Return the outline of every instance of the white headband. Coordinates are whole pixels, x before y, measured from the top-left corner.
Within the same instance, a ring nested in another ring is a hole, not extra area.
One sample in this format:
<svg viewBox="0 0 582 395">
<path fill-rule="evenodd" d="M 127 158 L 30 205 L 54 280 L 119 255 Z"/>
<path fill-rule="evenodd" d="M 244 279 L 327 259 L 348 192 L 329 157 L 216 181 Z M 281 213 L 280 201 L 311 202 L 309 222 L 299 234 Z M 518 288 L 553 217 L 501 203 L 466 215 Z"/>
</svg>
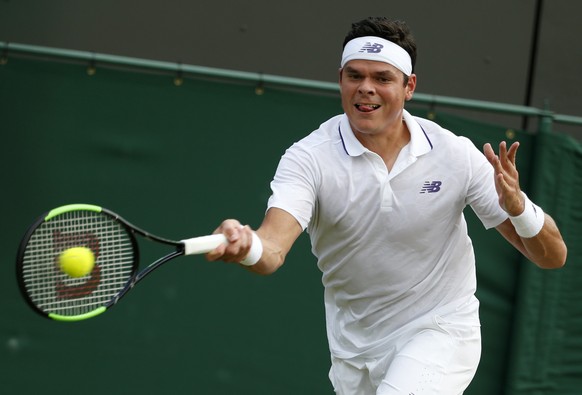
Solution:
<svg viewBox="0 0 582 395">
<path fill-rule="evenodd" d="M 342 69 L 348 61 L 356 59 L 378 61 L 390 64 L 402 71 L 405 75 L 410 76 L 412 72 L 412 65 L 411 58 L 407 51 L 398 45 L 392 42 L 379 37 L 371 36 L 358 37 L 348 42 L 345 46 L 342 55 L 341 65 Z"/>
</svg>

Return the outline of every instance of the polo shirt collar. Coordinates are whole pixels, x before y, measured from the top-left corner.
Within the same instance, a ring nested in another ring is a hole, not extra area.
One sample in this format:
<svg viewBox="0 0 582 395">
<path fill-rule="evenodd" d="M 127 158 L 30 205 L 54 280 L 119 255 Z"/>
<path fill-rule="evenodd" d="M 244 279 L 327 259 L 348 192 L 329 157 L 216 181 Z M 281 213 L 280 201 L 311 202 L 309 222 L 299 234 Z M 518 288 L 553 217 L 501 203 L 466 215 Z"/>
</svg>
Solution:
<svg viewBox="0 0 582 395">
<path fill-rule="evenodd" d="M 403 109 L 403 118 L 407 125 L 411 135 L 411 139 L 409 145 L 411 155 L 417 157 L 427 153 L 432 150 L 433 146 L 429 138 L 423 129 L 410 113 Z M 347 154 L 354 157 L 359 156 L 368 151 L 368 149 L 361 144 L 354 134 L 349 123 L 348 117 L 345 113 L 340 120 L 339 131 L 343 146 Z"/>
</svg>

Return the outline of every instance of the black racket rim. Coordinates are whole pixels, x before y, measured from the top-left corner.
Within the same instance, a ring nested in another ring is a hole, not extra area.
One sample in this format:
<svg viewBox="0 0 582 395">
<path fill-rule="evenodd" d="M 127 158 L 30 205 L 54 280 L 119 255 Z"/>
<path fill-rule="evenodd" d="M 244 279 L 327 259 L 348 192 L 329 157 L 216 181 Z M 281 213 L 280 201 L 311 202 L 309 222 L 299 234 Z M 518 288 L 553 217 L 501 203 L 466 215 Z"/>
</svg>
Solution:
<svg viewBox="0 0 582 395">
<path fill-rule="evenodd" d="M 16 261 L 16 273 L 19 289 L 27 304 L 37 313 L 47 318 L 59 321 L 78 321 L 94 317 L 102 313 L 115 304 L 120 297 L 119 293 L 126 293 L 130 284 L 134 282 L 139 264 L 139 248 L 134 234 L 136 230 L 126 221 L 122 219 L 116 214 L 99 206 L 84 204 L 72 204 L 59 207 L 46 212 L 42 215 L 29 227 L 21 241 L 18 249 Z M 55 217 L 61 214 L 75 211 L 90 211 L 98 214 L 102 214 L 111 219 L 122 227 L 125 231 L 133 252 L 133 263 L 130 276 L 124 285 L 119 288 L 118 292 L 107 301 L 91 310 L 80 314 L 74 314 L 72 315 L 49 312 L 37 305 L 30 294 L 29 290 L 25 281 L 24 268 L 24 259 L 28 244 L 38 228 Z"/>
</svg>

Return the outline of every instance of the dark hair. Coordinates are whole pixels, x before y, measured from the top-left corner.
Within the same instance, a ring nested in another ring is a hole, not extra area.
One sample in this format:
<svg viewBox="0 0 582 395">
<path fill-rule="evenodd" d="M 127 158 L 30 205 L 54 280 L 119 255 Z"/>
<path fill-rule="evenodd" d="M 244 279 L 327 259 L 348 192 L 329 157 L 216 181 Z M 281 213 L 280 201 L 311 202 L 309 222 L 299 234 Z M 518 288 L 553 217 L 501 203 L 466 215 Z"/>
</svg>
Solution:
<svg viewBox="0 0 582 395">
<path fill-rule="evenodd" d="M 416 43 L 408 26 L 404 21 L 396 20 L 391 20 L 385 17 L 369 17 L 358 22 L 352 23 L 351 30 L 346 34 L 343 44 L 343 48 L 350 41 L 355 38 L 366 36 L 373 36 L 380 37 L 395 43 L 407 51 L 411 58 L 412 72 L 414 72 L 417 54 Z"/>
</svg>

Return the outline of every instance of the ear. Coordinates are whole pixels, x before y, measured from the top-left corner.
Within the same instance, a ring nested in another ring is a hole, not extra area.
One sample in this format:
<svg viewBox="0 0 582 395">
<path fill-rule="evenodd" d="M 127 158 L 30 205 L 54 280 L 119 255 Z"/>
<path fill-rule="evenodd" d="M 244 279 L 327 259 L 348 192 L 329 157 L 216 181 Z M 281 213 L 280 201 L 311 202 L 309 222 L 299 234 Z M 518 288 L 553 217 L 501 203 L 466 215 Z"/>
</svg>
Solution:
<svg viewBox="0 0 582 395">
<path fill-rule="evenodd" d="M 338 73 L 338 83 L 340 95 L 342 93 L 342 89 L 343 73 L 343 68 L 339 68 Z"/>
<path fill-rule="evenodd" d="M 407 85 L 405 89 L 406 91 L 406 101 L 410 101 L 412 99 L 416 86 L 417 81 L 416 76 L 415 74 L 411 74 L 408 79 Z"/>
</svg>

